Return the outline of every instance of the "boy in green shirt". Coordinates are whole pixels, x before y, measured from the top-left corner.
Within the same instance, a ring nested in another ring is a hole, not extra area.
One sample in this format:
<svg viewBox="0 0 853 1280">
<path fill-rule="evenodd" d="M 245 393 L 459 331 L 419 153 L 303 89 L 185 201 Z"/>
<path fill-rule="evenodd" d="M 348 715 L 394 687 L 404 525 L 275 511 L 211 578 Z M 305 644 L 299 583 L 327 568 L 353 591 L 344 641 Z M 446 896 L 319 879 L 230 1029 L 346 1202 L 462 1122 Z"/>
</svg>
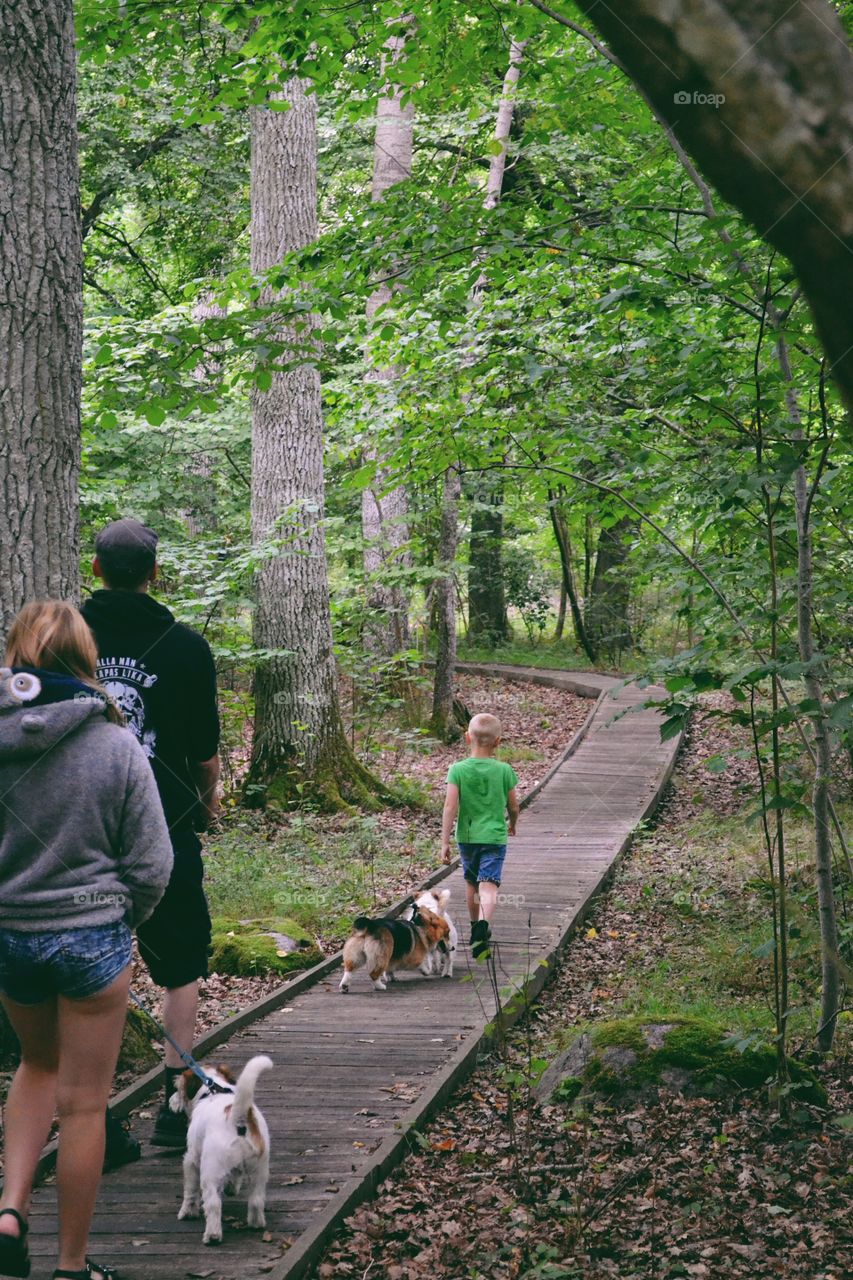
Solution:
<svg viewBox="0 0 853 1280">
<path fill-rule="evenodd" d="M 510 765 L 493 758 L 501 739 L 501 726 L 497 717 L 483 712 L 473 717 L 465 737 L 471 748 L 470 758 L 453 764 L 449 769 L 442 824 L 442 858 L 447 865 L 451 860 L 451 835 L 454 825 L 466 883 L 467 901 L 471 923 L 471 948 L 475 960 L 489 955 L 490 921 L 495 908 L 509 834 L 515 836 L 519 810 L 516 789 L 518 779 Z"/>
</svg>

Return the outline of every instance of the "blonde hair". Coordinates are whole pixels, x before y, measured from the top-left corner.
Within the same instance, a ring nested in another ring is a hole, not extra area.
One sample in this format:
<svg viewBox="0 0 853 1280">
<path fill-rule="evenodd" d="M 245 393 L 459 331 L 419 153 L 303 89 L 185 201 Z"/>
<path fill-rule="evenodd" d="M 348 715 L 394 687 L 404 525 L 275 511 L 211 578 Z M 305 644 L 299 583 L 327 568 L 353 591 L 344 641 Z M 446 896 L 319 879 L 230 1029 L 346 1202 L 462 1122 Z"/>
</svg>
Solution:
<svg viewBox="0 0 853 1280">
<path fill-rule="evenodd" d="M 501 737 L 501 723 L 497 717 L 489 713 L 481 713 L 474 716 L 469 723 L 469 735 L 477 745 L 485 747 L 494 746 Z"/>
<path fill-rule="evenodd" d="M 13 621 L 8 634 L 5 659 L 6 665 L 29 667 L 70 676 L 91 688 L 94 696 L 103 700 L 108 720 L 123 725 L 125 720 L 96 679 L 97 648 L 92 633 L 79 611 L 70 602 L 53 600 L 30 602 L 22 608 Z"/>
</svg>

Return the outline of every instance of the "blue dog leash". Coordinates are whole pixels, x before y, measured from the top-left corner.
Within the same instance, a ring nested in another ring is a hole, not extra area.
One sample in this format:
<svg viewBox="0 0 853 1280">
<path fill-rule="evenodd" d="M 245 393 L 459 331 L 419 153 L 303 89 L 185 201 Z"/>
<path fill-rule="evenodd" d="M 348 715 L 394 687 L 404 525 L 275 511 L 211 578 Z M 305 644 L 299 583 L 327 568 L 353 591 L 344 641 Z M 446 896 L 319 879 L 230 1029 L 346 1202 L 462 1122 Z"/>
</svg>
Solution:
<svg viewBox="0 0 853 1280">
<path fill-rule="evenodd" d="M 191 1054 L 181 1048 L 152 1014 L 138 996 L 131 989 L 129 994 L 132 1001 L 150 1020 L 179 1056 L 186 1067 L 198 1077 L 211 1093 L 233 1093 L 234 1089 L 230 1086 L 223 1086 L 209 1076 Z"/>
</svg>

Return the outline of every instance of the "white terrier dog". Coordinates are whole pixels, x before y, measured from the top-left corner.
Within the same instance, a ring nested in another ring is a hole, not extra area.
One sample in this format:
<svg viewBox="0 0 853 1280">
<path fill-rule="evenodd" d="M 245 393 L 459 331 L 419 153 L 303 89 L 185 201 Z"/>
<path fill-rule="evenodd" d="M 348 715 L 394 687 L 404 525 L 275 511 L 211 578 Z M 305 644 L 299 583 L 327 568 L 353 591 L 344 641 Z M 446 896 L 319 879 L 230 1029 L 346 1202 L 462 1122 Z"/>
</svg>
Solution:
<svg viewBox="0 0 853 1280">
<path fill-rule="evenodd" d="M 449 932 L 445 946 L 441 946 L 429 954 L 421 966 L 421 971 L 425 974 L 435 974 L 439 976 L 452 977 L 453 973 L 454 954 L 458 946 L 458 932 L 447 910 L 447 905 L 451 896 L 450 889 L 443 889 L 434 894 L 428 890 L 420 894 L 416 900 L 417 907 L 431 910 L 448 924 Z M 410 907 L 404 914 L 404 919 L 412 911 Z"/>
<path fill-rule="evenodd" d="M 248 1205 L 247 1220 L 250 1227 L 265 1227 L 265 1194 L 269 1171 L 269 1132 L 264 1117 L 254 1103 L 254 1092 L 258 1077 L 274 1065 L 269 1057 L 260 1055 L 251 1058 L 236 1081 L 227 1067 L 204 1068 L 206 1074 L 220 1088 L 214 1091 L 189 1069 L 178 1076 L 176 1091 L 170 1099 L 170 1108 L 176 1112 L 184 1111 L 190 1118 L 183 1166 L 184 1176 L 183 1202 L 177 1216 L 181 1219 L 199 1216 L 200 1202 L 204 1212 L 205 1224 L 203 1243 L 214 1246 L 222 1241 L 222 1198 L 224 1193 L 238 1194 L 246 1184 Z"/>
</svg>

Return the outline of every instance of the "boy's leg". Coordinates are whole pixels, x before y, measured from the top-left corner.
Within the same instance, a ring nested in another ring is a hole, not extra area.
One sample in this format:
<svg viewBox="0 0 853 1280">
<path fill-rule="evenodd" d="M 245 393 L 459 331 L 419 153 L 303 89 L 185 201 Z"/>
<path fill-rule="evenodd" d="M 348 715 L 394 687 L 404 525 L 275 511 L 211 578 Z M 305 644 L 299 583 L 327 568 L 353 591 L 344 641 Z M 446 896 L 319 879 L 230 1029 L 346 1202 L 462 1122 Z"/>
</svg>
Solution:
<svg viewBox="0 0 853 1280">
<path fill-rule="evenodd" d="M 470 921 L 472 926 L 480 919 L 480 909 L 479 886 L 466 881 L 466 890 L 467 904 Z"/>
<path fill-rule="evenodd" d="M 495 909 L 499 885 L 493 881 L 481 880 L 477 887 L 479 891 L 480 917 L 488 923 L 491 919 Z"/>
</svg>

